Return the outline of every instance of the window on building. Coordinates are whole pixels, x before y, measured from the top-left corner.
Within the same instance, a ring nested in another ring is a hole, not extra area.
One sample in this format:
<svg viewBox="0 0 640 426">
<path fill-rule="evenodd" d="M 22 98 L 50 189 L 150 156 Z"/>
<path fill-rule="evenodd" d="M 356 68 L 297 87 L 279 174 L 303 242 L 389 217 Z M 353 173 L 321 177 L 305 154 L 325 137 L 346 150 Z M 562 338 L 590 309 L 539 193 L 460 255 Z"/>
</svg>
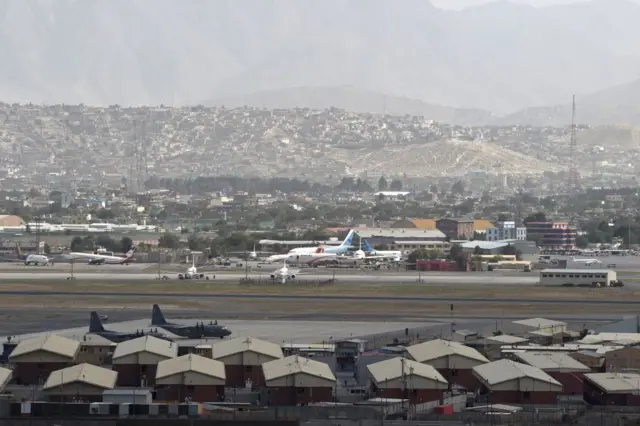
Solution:
<svg viewBox="0 0 640 426">
<path fill-rule="evenodd" d="M 525 392 L 523 392 L 523 399 L 527 400 L 531 398 L 531 393 L 527 391 Z"/>
<path fill-rule="evenodd" d="M 298 388 L 298 394 L 304 394 L 305 392 L 305 388 Z"/>
</svg>

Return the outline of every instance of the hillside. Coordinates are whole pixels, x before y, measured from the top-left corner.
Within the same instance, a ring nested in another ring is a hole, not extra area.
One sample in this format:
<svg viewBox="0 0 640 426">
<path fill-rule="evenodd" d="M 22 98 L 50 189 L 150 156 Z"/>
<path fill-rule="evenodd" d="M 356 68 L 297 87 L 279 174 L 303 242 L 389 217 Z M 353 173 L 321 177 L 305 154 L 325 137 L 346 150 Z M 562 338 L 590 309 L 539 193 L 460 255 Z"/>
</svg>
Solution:
<svg viewBox="0 0 640 426">
<path fill-rule="evenodd" d="M 640 78 L 630 83 L 617 86 L 583 96 L 577 96 L 576 117 L 576 122 L 597 125 L 617 124 L 640 125 Z M 572 107 L 570 103 L 544 107 L 527 108 L 494 120 L 494 123 L 502 125 L 524 123 L 540 126 L 563 126 L 571 123 Z"/>
<path fill-rule="evenodd" d="M 63 102 L 93 104 L 192 104 L 207 99 L 233 98 L 247 94 L 296 87 L 326 87 L 357 86 L 369 91 L 420 100 L 430 104 L 488 110 L 501 114 L 533 105 L 563 104 L 574 93 L 588 93 L 629 82 L 640 75 L 640 51 L 636 48 L 640 35 L 640 6 L 627 0 L 599 0 L 567 6 L 538 8 L 500 1 L 458 11 L 440 10 L 426 0 L 408 0 L 393 3 L 386 0 L 328 0 L 313 3 L 296 0 L 241 2 L 234 0 L 91 0 L 4 0 L 0 5 L 0 58 L 0 92 L 5 101 Z"/>
<path fill-rule="evenodd" d="M 339 108 L 354 112 L 385 114 L 398 116 L 403 115 L 422 116 L 428 119 L 454 124 L 465 125 L 482 125 L 490 122 L 493 118 L 493 114 L 485 110 L 465 108 L 456 108 L 430 104 L 417 99 L 382 94 L 353 87 L 303 87 L 259 92 L 243 96 L 215 99 L 206 103 L 235 107 L 247 105 L 270 108 L 292 108 L 301 107 L 315 109 Z"/>
</svg>

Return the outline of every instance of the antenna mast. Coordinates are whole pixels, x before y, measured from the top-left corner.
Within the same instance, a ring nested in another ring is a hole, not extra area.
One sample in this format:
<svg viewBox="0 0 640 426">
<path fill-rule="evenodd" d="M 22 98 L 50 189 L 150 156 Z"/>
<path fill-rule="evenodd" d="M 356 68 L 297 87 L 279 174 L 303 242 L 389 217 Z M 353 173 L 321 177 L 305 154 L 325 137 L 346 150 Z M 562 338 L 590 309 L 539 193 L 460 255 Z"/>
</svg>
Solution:
<svg viewBox="0 0 640 426">
<path fill-rule="evenodd" d="M 578 174 L 576 164 L 576 148 L 577 144 L 576 137 L 576 125 L 575 121 L 576 113 L 576 106 L 575 95 L 573 95 L 572 110 L 571 135 L 570 144 L 569 167 L 569 179 L 568 192 L 572 193 L 576 191 L 578 186 Z"/>
</svg>

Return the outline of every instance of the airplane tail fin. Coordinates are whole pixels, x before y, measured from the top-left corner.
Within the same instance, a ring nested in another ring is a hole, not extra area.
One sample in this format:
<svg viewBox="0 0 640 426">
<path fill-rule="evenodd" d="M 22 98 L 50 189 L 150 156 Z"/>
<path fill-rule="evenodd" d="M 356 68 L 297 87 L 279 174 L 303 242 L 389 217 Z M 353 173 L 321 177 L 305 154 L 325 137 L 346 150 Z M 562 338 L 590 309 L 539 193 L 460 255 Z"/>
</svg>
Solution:
<svg viewBox="0 0 640 426">
<path fill-rule="evenodd" d="M 127 258 L 132 258 L 135 252 L 135 247 L 132 246 L 125 254 L 126 259 Z"/>
<path fill-rule="evenodd" d="M 343 247 L 347 247 L 351 246 L 352 242 L 355 232 L 352 228 L 347 235 L 345 239 L 341 245 Z"/>
<path fill-rule="evenodd" d="M 373 250 L 369 243 L 366 239 L 363 239 L 362 241 L 363 247 L 363 251 L 368 252 L 372 252 Z"/>
<path fill-rule="evenodd" d="M 92 311 L 90 315 L 90 319 L 89 332 L 92 333 L 101 332 L 105 331 L 105 330 L 98 315 L 96 311 Z"/>
<path fill-rule="evenodd" d="M 155 304 L 153 305 L 152 314 L 152 325 L 162 325 L 167 323 L 165 318 L 159 306 L 160 305 Z"/>
</svg>

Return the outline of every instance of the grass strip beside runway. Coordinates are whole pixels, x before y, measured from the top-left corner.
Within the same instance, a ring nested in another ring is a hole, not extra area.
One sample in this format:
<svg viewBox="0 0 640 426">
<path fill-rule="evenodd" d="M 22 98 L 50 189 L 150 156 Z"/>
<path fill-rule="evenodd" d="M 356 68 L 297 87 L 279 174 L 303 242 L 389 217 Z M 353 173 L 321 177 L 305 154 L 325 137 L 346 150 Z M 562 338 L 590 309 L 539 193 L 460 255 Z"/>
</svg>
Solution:
<svg viewBox="0 0 640 426">
<path fill-rule="evenodd" d="M 15 280 L 0 282 L 0 294 L 28 297 L 65 293 L 71 295 L 87 294 L 92 293 L 96 295 L 122 295 L 164 297 L 170 296 L 181 297 L 191 297 L 222 298 L 235 296 L 263 298 L 276 297 L 305 297 L 317 299 L 356 298 L 364 300 L 382 298 L 398 300 L 416 298 L 427 299 L 480 299 L 488 302 L 509 299 L 524 301 L 546 301 L 550 303 L 559 303 L 563 301 L 574 303 L 636 303 L 640 302 L 640 289 L 622 288 L 589 289 L 579 288 L 519 286 L 480 286 L 453 284 L 446 285 L 412 284 L 354 283 L 342 284 L 338 283 L 329 285 L 271 284 L 251 285 L 213 282 L 120 280 L 108 281 L 103 280 L 95 281 L 51 279 L 53 280 Z"/>
</svg>

